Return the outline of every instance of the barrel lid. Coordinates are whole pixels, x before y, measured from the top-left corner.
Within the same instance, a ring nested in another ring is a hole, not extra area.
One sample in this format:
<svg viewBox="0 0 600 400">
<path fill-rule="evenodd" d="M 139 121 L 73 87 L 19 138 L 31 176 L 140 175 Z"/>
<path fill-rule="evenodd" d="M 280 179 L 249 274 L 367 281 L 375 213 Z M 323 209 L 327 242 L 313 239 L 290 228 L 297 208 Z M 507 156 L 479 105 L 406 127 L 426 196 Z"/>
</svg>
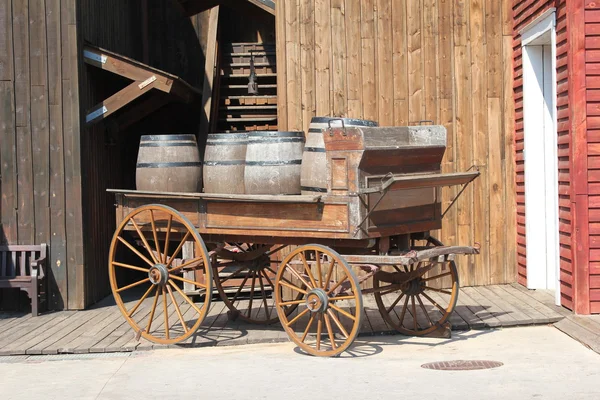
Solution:
<svg viewBox="0 0 600 400">
<path fill-rule="evenodd" d="M 207 135 L 207 139 L 209 140 L 228 139 L 247 139 L 249 133 L 245 132 L 239 132 L 237 133 L 212 133 Z"/>
<path fill-rule="evenodd" d="M 332 127 L 337 127 L 336 122 L 341 125 L 339 121 L 343 121 L 345 126 L 356 126 L 375 127 L 379 126 L 376 121 L 357 119 L 346 118 L 324 117 L 314 117 L 311 119 L 311 123 L 327 124 L 330 121 L 332 121 Z"/>
<path fill-rule="evenodd" d="M 248 135 L 249 138 L 263 137 L 266 138 L 304 138 L 304 132 L 300 131 L 290 131 L 286 132 L 276 131 L 257 131 L 253 132 L 249 132 Z"/>
<path fill-rule="evenodd" d="M 196 141 L 196 136 L 193 134 L 168 134 L 164 135 L 142 135 L 140 140 L 145 142 L 149 141 L 179 141 L 183 140 Z"/>
</svg>

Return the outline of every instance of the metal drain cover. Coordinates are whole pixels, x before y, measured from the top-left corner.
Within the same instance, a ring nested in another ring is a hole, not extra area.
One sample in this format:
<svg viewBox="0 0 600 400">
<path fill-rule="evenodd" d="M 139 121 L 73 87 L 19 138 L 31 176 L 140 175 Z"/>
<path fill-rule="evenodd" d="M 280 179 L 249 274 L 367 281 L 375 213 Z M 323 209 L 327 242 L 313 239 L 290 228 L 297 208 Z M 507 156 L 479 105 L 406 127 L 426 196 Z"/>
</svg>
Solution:
<svg viewBox="0 0 600 400">
<path fill-rule="evenodd" d="M 484 360 L 455 360 L 451 361 L 442 361 L 429 363 L 421 365 L 422 368 L 430 369 L 435 370 L 448 370 L 452 371 L 473 370 L 490 369 L 499 367 L 503 365 L 503 363 L 494 361 Z"/>
</svg>

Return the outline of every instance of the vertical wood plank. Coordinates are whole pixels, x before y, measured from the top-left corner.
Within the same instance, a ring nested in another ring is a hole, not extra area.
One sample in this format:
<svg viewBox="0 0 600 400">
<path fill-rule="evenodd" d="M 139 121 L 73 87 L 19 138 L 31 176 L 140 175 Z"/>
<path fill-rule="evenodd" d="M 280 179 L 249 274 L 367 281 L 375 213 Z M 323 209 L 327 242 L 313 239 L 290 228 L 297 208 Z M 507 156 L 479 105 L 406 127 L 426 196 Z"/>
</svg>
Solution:
<svg viewBox="0 0 600 400">
<path fill-rule="evenodd" d="M 52 271 L 49 289 L 49 302 L 52 309 L 64 309 L 67 304 L 67 260 L 66 255 L 67 241 L 65 218 L 65 186 L 64 145 L 62 121 L 62 105 L 49 105 L 50 149 L 50 240 L 50 251 L 48 261 L 48 266 Z"/>
<path fill-rule="evenodd" d="M 62 88 L 61 82 L 62 78 L 62 74 L 61 66 L 62 62 L 61 41 L 61 13 L 60 0 L 46 0 L 46 12 L 47 18 L 46 22 L 47 34 L 47 50 L 48 60 L 47 64 L 48 72 L 48 103 L 51 105 L 60 105 L 62 100 L 61 94 Z"/>
<path fill-rule="evenodd" d="M 45 0 L 39 0 L 30 2 L 29 17 L 30 47 L 30 64 L 31 86 L 47 85 L 47 65 L 48 59 L 47 50 L 46 27 L 46 15 Z"/>
<path fill-rule="evenodd" d="M 511 34 L 503 37 L 503 60 L 504 66 L 503 71 L 503 97 L 504 101 L 503 108 L 503 126 L 505 157 L 503 161 L 505 173 L 505 198 L 504 202 L 506 219 L 506 235 L 505 270 L 504 282 L 515 282 L 517 278 L 517 261 L 516 246 L 517 232 L 516 209 L 516 194 L 517 190 L 516 186 L 515 157 L 516 152 L 514 131 L 515 123 L 515 107 L 513 87 L 513 39 Z"/>
<path fill-rule="evenodd" d="M 276 52 L 277 74 L 277 99 L 278 121 L 278 128 L 284 131 L 288 130 L 287 105 L 287 83 L 286 48 L 285 44 L 286 40 L 285 2 L 279 1 L 276 4 Z"/>
<path fill-rule="evenodd" d="M 409 89 L 409 123 L 413 124 L 418 121 L 425 119 L 425 110 L 424 87 L 425 76 L 423 72 L 424 66 L 422 47 L 423 4 L 423 0 L 408 1 L 408 16 L 407 20 L 408 38 L 408 53 L 409 75 L 408 79 Z"/>
<path fill-rule="evenodd" d="M 12 0 L 0 0 L 0 80 L 5 81 L 12 80 L 14 79 L 13 60 L 13 41 L 12 4 Z"/>
<path fill-rule="evenodd" d="M 34 196 L 33 168 L 32 157 L 31 128 L 27 126 L 25 127 L 17 127 L 17 168 L 18 172 L 17 177 L 17 189 L 18 206 L 17 210 L 18 222 L 18 244 L 32 244 L 35 240 L 35 213 L 33 200 Z"/>
<path fill-rule="evenodd" d="M 293 130 L 303 130 L 302 115 L 302 96 L 300 40 L 300 13 L 299 0 L 291 0 L 286 2 L 285 10 L 286 26 L 286 49 L 287 91 L 287 101 L 288 129 Z"/>
<path fill-rule="evenodd" d="M 439 75 L 438 71 L 439 67 L 437 60 L 438 54 L 438 38 L 439 36 L 437 0 L 423 0 L 423 70 L 425 78 L 424 81 L 424 119 L 434 121 L 435 125 L 439 123 L 438 90 L 438 79 Z"/>
<path fill-rule="evenodd" d="M 68 18 L 63 20 L 62 31 L 66 32 L 67 42 L 63 42 L 63 64 L 70 64 L 67 68 L 69 75 L 64 74 L 65 69 L 63 69 L 63 112 L 65 151 L 65 185 L 66 197 L 65 201 L 66 213 L 68 271 L 67 275 L 68 283 L 68 309 L 83 309 L 85 305 L 85 283 L 82 214 L 82 180 L 81 157 L 79 93 L 78 76 L 79 71 L 78 58 L 78 42 L 77 25 L 68 23 Z M 63 12 L 60 17 L 66 17 Z"/>
<path fill-rule="evenodd" d="M 375 64 L 376 53 L 375 40 L 374 0 L 365 0 L 360 2 L 361 8 L 361 59 L 363 106 L 363 115 L 365 119 L 377 121 L 378 117 L 378 109 L 376 80 L 377 78 Z"/>
<path fill-rule="evenodd" d="M 489 29 L 486 30 L 487 50 L 487 58 L 488 96 L 500 98 L 502 95 L 503 84 L 502 86 L 502 2 L 495 0 L 486 0 L 485 7 L 486 14 L 485 23 Z"/>
<path fill-rule="evenodd" d="M 449 98 L 442 98 L 440 101 L 440 124 L 444 125 L 447 131 L 447 148 L 442 166 L 442 172 L 447 173 L 455 172 L 455 168 L 452 155 L 454 147 L 452 144 L 454 139 L 454 127 L 455 123 L 453 103 L 453 99 Z M 442 222 L 441 239 L 442 243 L 449 245 L 457 245 L 457 239 L 456 237 L 457 233 L 456 205 L 453 205 L 448 211 Z M 443 210 L 446 210 L 450 205 L 450 203 L 457 193 L 457 187 L 447 187 L 442 189 L 442 198 Z M 458 265 L 463 264 L 460 259 Z"/>
<path fill-rule="evenodd" d="M 13 35 L 14 57 L 15 91 L 16 113 L 16 127 L 26 127 L 30 126 L 30 74 L 29 51 L 29 0 L 13 2 Z"/>
<path fill-rule="evenodd" d="M 332 74 L 333 116 L 343 117 L 347 116 L 347 111 L 348 107 L 347 100 L 348 90 L 347 77 L 347 56 L 346 37 L 345 14 L 345 7 L 344 0 L 331 0 L 331 24 L 332 46 L 331 50 L 332 56 Z"/>
<path fill-rule="evenodd" d="M 316 116 L 330 116 L 332 111 L 331 106 L 330 90 L 331 82 L 331 34 L 330 30 L 331 18 L 331 12 L 329 0 L 315 0 L 315 56 L 316 78 L 315 82 L 316 86 Z"/>
<path fill-rule="evenodd" d="M 473 163 L 471 136 L 472 127 L 471 84 L 471 62 L 468 35 L 468 8 L 466 0 L 456 0 L 454 4 L 454 39 L 455 45 L 454 49 L 455 87 L 455 103 L 456 167 L 458 171 L 464 171 L 471 167 Z M 472 221 L 473 187 L 469 186 L 463 193 L 456 204 L 457 210 L 457 243 L 473 243 L 472 236 L 473 232 Z M 475 273 L 474 268 L 474 256 L 464 257 L 460 265 L 460 275 L 463 285 L 470 285 L 474 280 Z"/>
<path fill-rule="evenodd" d="M 2 179 L 0 188 L 1 192 L 0 205 L 2 231 L 0 231 L 0 242 L 12 244 L 16 244 L 18 240 L 17 215 L 17 163 L 15 114 L 14 95 L 14 84 L 10 81 L 0 81 L 0 172 Z"/>
<path fill-rule="evenodd" d="M 398 1 L 392 1 L 392 49 L 394 89 L 394 124 L 400 126 L 409 124 L 409 92 L 408 81 L 409 77 L 408 58 L 407 10 L 407 0 L 400 0 Z"/>
<path fill-rule="evenodd" d="M 217 6 L 212 8 L 210 12 L 208 34 L 208 43 L 206 52 L 203 89 L 202 99 L 203 113 L 200 125 L 200 131 L 203 135 L 209 132 L 213 106 L 212 102 L 214 93 L 215 93 L 214 87 L 216 70 L 217 54 L 218 50 L 217 45 L 217 38 L 219 26 L 219 6 Z"/>
<path fill-rule="evenodd" d="M 314 0 L 300 2 L 300 6 L 301 52 L 301 63 L 302 75 L 301 79 L 302 91 L 302 131 L 308 132 L 311 119 L 315 114 L 316 105 L 315 90 L 315 38 L 314 27 L 315 23 L 314 6 Z"/>
<path fill-rule="evenodd" d="M 35 214 L 35 239 L 33 243 L 37 244 L 44 243 L 49 243 L 50 237 L 49 204 L 49 173 L 50 169 L 49 152 L 50 145 L 49 134 L 49 126 L 47 86 L 32 86 L 31 90 L 32 144 L 33 177 L 34 193 L 33 199 Z"/>
<path fill-rule="evenodd" d="M 484 10 L 485 0 L 471 0 L 469 15 L 472 91 L 472 116 L 473 120 L 472 133 L 473 163 L 480 169 L 481 175 L 473 184 L 474 195 L 473 200 L 473 229 L 474 241 L 481 244 L 481 254 L 475 259 L 474 280 L 481 284 L 488 283 L 490 279 L 491 269 L 503 269 L 503 265 L 491 265 L 489 256 L 492 243 L 490 239 L 490 227 L 500 222 L 490 217 L 490 208 L 488 176 L 491 172 L 492 165 L 488 165 L 489 134 L 487 123 L 489 114 L 495 119 L 500 120 L 500 114 L 495 116 L 488 111 L 487 71 L 489 63 L 494 61 L 487 59 L 485 42 L 486 38 L 486 32 L 499 28 L 499 26 L 486 25 Z"/>
<path fill-rule="evenodd" d="M 438 58 L 440 79 L 439 80 L 439 86 L 440 98 L 445 99 L 449 99 L 453 97 L 453 88 L 454 84 L 453 79 L 453 45 L 454 41 L 453 24 L 453 0 L 440 0 L 438 5 L 439 9 L 439 49 Z"/>
<path fill-rule="evenodd" d="M 362 95 L 362 77 L 361 66 L 362 62 L 361 53 L 361 8 L 360 1 L 352 0 L 346 0 L 345 6 L 346 24 L 347 65 L 347 89 L 348 109 L 347 116 L 350 118 L 363 118 L 362 105 L 363 96 Z"/>
<path fill-rule="evenodd" d="M 489 159 L 488 165 L 489 173 L 489 210 L 490 232 L 489 242 L 493 244 L 490 248 L 489 259 L 490 271 L 489 282 L 492 284 L 502 283 L 504 279 L 504 268 L 506 260 L 503 246 L 498 246 L 499 243 L 506 243 L 506 215 L 503 208 L 505 199 L 504 192 L 504 173 L 501 156 L 499 149 L 503 149 L 504 145 L 502 133 L 502 122 L 499 117 L 502 111 L 502 103 L 500 98 L 489 98 L 488 102 Z"/>
</svg>

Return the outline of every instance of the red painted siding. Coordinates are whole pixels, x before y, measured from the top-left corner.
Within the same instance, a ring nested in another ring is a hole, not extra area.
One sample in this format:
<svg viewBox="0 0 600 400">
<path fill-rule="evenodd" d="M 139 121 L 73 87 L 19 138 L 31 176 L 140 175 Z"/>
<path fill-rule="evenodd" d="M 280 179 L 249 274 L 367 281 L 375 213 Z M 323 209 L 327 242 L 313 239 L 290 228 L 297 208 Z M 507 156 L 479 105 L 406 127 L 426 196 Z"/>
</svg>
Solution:
<svg viewBox="0 0 600 400">
<path fill-rule="evenodd" d="M 551 7 L 555 7 L 557 15 L 557 98 L 558 117 L 559 213 L 561 275 L 561 284 L 562 304 L 572 309 L 573 305 L 572 289 L 573 277 L 572 231 L 573 222 L 571 204 L 571 146 L 569 102 L 568 60 L 569 36 L 567 20 L 567 0 L 514 0 L 513 5 L 514 27 L 514 68 L 515 120 L 517 203 L 517 240 L 518 282 L 526 286 L 527 281 L 526 260 L 525 203 L 524 166 L 523 152 L 524 142 L 523 119 L 523 88 L 521 39 L 518 32 Z"/>
<path fill-rule="evenodd" d="M 585 7 L 586 88 L 587 136 L 588 171 L 589 241 L 589 300 L 590 304 L 589 311 L 593 313 L 600 313 L 600 2 L 585 0 Z"/>
</svg>

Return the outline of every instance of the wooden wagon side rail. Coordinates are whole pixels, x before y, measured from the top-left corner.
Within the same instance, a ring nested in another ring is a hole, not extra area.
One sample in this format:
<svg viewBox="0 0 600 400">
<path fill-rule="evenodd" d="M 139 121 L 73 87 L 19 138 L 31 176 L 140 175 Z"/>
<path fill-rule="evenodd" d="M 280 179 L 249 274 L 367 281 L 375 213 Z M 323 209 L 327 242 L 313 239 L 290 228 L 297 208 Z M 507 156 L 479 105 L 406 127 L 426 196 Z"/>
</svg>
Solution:
<svg viewBox="0 0 600 400">
<path fill-rule="evenodd" d="M 381 256 L 375 255 L 341 255 L 348 263 L 353 264 L 393 265 L 411 265 L 423 261 L 438 258 L 442 262 L 452 259 L 454 255 L 463 254 L 479 254 L 479 247 L 463 246 L 440 246 L 417 251 L 413 250 L 400 255 L 385 255 Z"/>
</svg>

